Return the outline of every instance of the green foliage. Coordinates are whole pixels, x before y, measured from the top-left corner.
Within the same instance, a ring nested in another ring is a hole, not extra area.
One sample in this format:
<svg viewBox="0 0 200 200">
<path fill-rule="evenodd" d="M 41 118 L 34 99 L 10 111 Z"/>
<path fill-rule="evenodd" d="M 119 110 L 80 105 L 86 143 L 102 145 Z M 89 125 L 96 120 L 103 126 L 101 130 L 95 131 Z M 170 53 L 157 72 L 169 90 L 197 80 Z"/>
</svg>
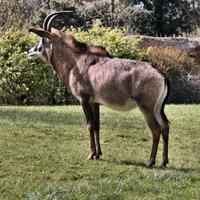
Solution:
<svg viewBox="0 0 200 200">
<path fill-rule="evenodd" d="M 74 27 L 80 27 L 84 26 L 85 23 L 81 15 L 77 12 L 76 7 L 74 2 L 68 1 L 60 2 L 52 0 L 50 6 L 51 4 L 51 10 L 47 10 L 46 8 L 41 8 L 38 17 L 39 18 L 34 21 L 37 21 L 33 24 L 38 25 L 38 24 L 42 27 L 43 22 L 46 16 L 52 12 L 57 11 L 65 10 L 69 11 L 73 11 L 70 13 L 64 14 L 57 17 L 52 21 L 51 26 L 56 28 L 61 29 L 65 26 L 69 27 L 73 26 Z"/>
<path fill-rule="evenodd" d="M 188 34 L 185 35 L 188 37 L 193 37 L 191 38 L 196 37 L 200 37 L 200 28 L 198 28 L 192 32 Z"/>
<path fill-rule="evenodd" d="M 147 60 L 149 60 L 151 62 L 161 70 L 164 71 L 173 71 L 179 73 L 185 72 L 189 72 L 194 65 L 195 65 L 194 60 L 195 59 L 190 58 L 187 54 L 180 50 L 171 47 L 155 46 L 151 46 L 153 47 L 149 47 L 146 52 Z"/>
<path fill-rule="evenodd" d="M 30 60 L 25 52 L 26 52 L 37 43 L 35 36 L 24 31 L 7 31 L 0 39 L 0 104 L 62 104 L 77 103 L 61 84 L 53 74 L 52 68 L 42 61 L 34 61 Z M 83 31 L 74 29 L 70 32 L 76 37 L 82 41 L 106 47 L 109 52 L 115 56 L 119 57 L 137 59 L 141 59 L 143 55 L 139 51 L 137 47 L 137 42 L 133 43 L 130 43 L 121 30 L 102 27 L 97 22 L 93 28 L 88 31 Z"/>
<path fill-rule="evenodd" d="M 7 31 L 0 39 L 0 94 L 0 103 L 11 104 L 35 104 L 39 103 L 42 104 L 47 103 L 51 87 L 52 72 L 51 67 L 45 64 L 41 60 L 36 62 L 29 59 L 26 53 L 36 42 L 36 39 L 31 35 L 23 31 L 11 32 L 13 31 Z"/>
<path fill-rule="evenodd" d="M 190 32 L 196 28 L 192 17 L 191 16 L 194 11 L 191 7 L 191 3 L 188 1 L 182 0 L 168 1 L 166 0 L 162 2 L 158 0 L 157 1 L 154 6 L 155 8 L 155 14 L 157 26 L 156 25 L 157 33 L 158 35 L 163 36 L 171 36 L 175 35 L 177 36 L 181 35 L 186 32 Z"/>
<path fill-rule="evenodd" d="M 139 109 L 126 113 L 121 112 L 117 113 L 104 107 L 101 108 L 101 142 L 103 153 L 102 160 L 86 161 L 89 151 L 89 137 L 85 125 L 85 121 L 83 112 L 80 106 L 44 107 L 0 107 L 0 179 L 0 200 L 7 200 L 96 200 L 94 199 L 103 200 L 173 200 L 198 200 L 200 196 L 200 139 L 199 135 L 200 125 L 200 105 L 170 105 L 166 107 L 166 112 L 171 122 L 169 146 L 169 168 L 164 170 L 158 167 L 162 159 L 162 141 L 159 146 L 156 167 L 148 169 L 145 165 L 150 155 L 150 150 L 152 139 L 150 132 L 147 128 Z"/>
<path fill-rule="evenodd" d="M 89 44 L 99 45 L 105 47 L 110 54 L 114 56 L 122 58 L 137 59 L 142 59 L 143 57 L 143 53 L 138 49 L 139 40 L 135 40 L 134 42 L 130 42 L 126 36 L 124 34 L 122 30 L 114 28 L 115 29 L 103 27 L 100 21 L 96 19 L 96 21 L 92 28 L 87 31 L 83 31 L 80 29 L 72 29 L 66 32 L 69 34 L 70 33 L 76 37 L 79 41 L 85 42 Z"/>
<path fill-rule="evenodd" d="M 12 0 L 4 0 L 0 2 L 0 30 L 18 29 L 22 27 L 32 26 L 30 24 L 42 24 L 45 16 L 50 13 L 56 10 L 73 10 L 72 14 L 64 15 L 54 20 L 53 25 L 59 28 L 65 26 L 81 27 L 87 29 L 92 26 L 94 19 L 100 19 L 104 26 L 121 28 L 132 33 L 151 35 L 181 35 L 184 33 L 188 33 L 197 28 L 200 24 L 199 9 L 200 11 L 200 3 L 194 0 L 187 1 L 185 0 L 169 0 L 171 1 L 163 0 L 118 0 L 104 0 L 100 1 L 84 0 L 41 0 L 28 0 L 30 1 L 22 0 L 18 1 Z"/>
<path fill-rule="evenodd" d="M 28 0 L 30 1 L 22 0 L 17 1 L 15 0 L 1 0 L 0 3 L 0 30 L 18 29 L 30 23 L 37 14 L 37 13 L 39 9 L 42 5 L 44 0 Z"/>
<path fill-rule="evenodd" d="M 191 58 L 185 53 L 179 50 L 169 47 L 157 46 L 153 46 L 155 47 L 149 47 L 146 53 L 146 57 L 148 61 L 149 61 L 154 64 L 153 65 L 157 67 L 163 72 L 167 75 L 170 80 L 170 91 L 168 101 L 170 103 L 198 103 L 200 102 L 200 98 L 199 91 L 200 93 L 199 77 L 197 76 L 189 76 L 190 72 L 194 68 L 195 64 L 194 60 Z M 192 77 L 193 79 L 190 78 Z"/>
<path fill-rule="evenodd" d="M 13 32 L 8 30 L 0 39 L 0 104 L 15 104 L 19 105 L 26 104 L 73 104 L 77 103 L 70 93 L 65 89 L 57 78 L 53 73 L 52 67 L 46 64 L 42 61 L 34 61 L 30 60 L 25 52 L 37 43 L 34 35 L 21 31 Z M 199 96 L 199 90 L 197 84 L 195 86 L 185 75 L 189 73 L 194 63 L 192 59 L 180 51 L 171 48 L 155 47 L 150 47 L 144 54 L 138 47 L 141 40 L 130 41 L 124 34 L 122 30 L 103 27 L 100 21 L 97 21 L 92 28 L 87 31 L 83 31 L 79 29 L 74 29 L 66 30 L 67 34 L 72 34 L 79 40 L 88 44 L 100 45 L 106 48 L 108 52 L 114 56 L 124 58 L 144 60 L 144 59 L 150 61 L 162 71 L 167 73 L 167 74 L 171 80 L 173 87 L 170 97 L 170 102 L 177 103 L 196 103 L 200 101 Z"/>
<path fill-rule="evenodd" d="M 106 27 L 120 27 L 122 19 L 120 14 L 113 13 L 111 2 L 107 1 L 93 1 L 95 2 L 86 3 L 78 10 L 78 14 L 84 19 L 85 25 L 87 27 L 91 27 L 96 19 L 97 19 L 101 20 L 102 24 Z M 115 6 L 116 9 L 119 6 Z"/>
<path fill-rule="evenodd" d="M 124 20 L 124 25 L 126 25 L 126 29 L 130 32 L 137 34 L 148 35 L 156 35 L 155 20 L 155 16 L 154 18 L 153 12 L 143 9 L 136 9 L 133 7 L 128 6 L 130 7 L 126 8 L 128 14 L 127 14 L 125 22 Z"/>
<path fill-rule="evenodd" d="M 121 3 L 125 5 L 125 7 L 130 7 L 134 10 L 135 7 L 139 7 L 139 13 L 134 11 L 130 15 L 132 19 L 132 26 L 136 28 L 138 24 L 138 33 L 143 34 L 150 34 L 153 36 L 170 36 L 177 35 L 177 36 L 190 32 L 195 29 L 198 23 L 199 19 L 199 3 L 195 3 L 191 1 L 181 0 L 124 0 L 120 0 Z M 149 14 L 149 23 L 146 23 L 146 18 Z M 138 17 L 139 21 L 136 21 Z M 146 31 L 149 30 L 149 32 Z"/>
</svg>

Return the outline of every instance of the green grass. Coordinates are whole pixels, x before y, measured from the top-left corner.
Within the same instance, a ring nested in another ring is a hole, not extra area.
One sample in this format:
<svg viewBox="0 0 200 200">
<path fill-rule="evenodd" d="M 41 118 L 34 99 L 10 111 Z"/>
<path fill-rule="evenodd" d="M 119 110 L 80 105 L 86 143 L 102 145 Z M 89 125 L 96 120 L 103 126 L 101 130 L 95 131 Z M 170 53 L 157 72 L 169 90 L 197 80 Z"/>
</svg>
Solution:
<svg viewBox="0 0 200 200">
<path fill-rule="evenodd" d="M 5 200 L 20 199 L 35 200 L 105 200 L 114 200 L 167 199 L 171 200 L 178 199 L 200 199 L 200 106 L 196 105 L 167 105 L 166 112 L 171 122 L 169 154 L 170 163 L 168 169 L 164 170 L 157 167 L 161 164 L 162 148 L 162 141 L 160 144 L 157 159 L 156 167 L 148 169 L 145 165 L 149 158 L 151 145 L 151 134 L 145 123 L 141 114 L 138 109 L 132 111 L 127 113 L 121 113 L 115 112 L 103 107 L 101 109 L 101 141 L 103 153 L 102 159 L 97 161 L 87 161 L 86 159 L 89 153 L 89 140 L 85 125 L 85 121 L 81 107 L 77 106 L 51 107 L 0 107 L 0 199 Z"/>
</svg>

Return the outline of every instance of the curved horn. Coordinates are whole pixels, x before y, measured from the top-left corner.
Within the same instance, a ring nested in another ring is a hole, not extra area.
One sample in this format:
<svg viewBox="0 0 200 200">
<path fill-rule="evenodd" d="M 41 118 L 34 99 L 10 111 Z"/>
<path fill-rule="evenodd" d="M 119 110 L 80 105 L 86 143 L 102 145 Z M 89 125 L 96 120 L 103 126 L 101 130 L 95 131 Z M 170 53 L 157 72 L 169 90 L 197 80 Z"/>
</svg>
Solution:
<svg viewBox="0 0 200 200">
<path fill-rule="evenodd" d="M 73 11 L 57 11 L 55 12 L 54 12 L 48 15 L 44 20 L 43 25 L 43 29 L 49 31 L 51 31 L 49 29 L 51 21 L 57 16 L 60 14 L 66 13 L 70 13 Z"/>
</svg>

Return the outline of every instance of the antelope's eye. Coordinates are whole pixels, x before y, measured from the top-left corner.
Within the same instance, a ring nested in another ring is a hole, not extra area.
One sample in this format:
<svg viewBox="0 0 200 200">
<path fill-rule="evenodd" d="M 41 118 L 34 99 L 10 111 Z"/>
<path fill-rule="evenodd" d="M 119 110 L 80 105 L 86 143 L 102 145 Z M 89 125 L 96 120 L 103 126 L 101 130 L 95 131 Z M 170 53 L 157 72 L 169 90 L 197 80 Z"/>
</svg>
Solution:
<svg viewBox="0 0 200 200">
<path fill-rule="evenodd" d="M 41 51 L 42 49 L 41 45 L 38 49 L 38 51 Z"/>
</svg>

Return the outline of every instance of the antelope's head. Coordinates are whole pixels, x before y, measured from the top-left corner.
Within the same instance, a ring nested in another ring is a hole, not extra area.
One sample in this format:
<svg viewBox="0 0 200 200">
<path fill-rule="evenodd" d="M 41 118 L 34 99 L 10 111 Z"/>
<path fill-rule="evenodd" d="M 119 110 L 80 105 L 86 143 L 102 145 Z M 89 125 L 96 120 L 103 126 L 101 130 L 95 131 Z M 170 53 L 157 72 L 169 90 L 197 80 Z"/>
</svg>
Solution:
<svg viewBox="0 0 200 200">
<path fill-rule="evenodd" d="M 33 59 L 38 59 L 40 58 L 44 60 L 49 62 L 50 60 L 51 55 L 52 51 L 52 41 L 56 39 L 56 34 L 57 36 L 60 34 L 58 30 L 56 29 L 51 28 L 50 25 L 53 19 L 57 16 L 61 14 L 67 13 L 71 13 L 71 11 L 58 11 L 50 14 L 45 18 L 43 24 L 43 28 L 30 28 L 29 31 L 34 33 L 41 37 L 41 38 L 40 42 L 33 47 L 28 51 L 28 55 Z"/>
</svg>

